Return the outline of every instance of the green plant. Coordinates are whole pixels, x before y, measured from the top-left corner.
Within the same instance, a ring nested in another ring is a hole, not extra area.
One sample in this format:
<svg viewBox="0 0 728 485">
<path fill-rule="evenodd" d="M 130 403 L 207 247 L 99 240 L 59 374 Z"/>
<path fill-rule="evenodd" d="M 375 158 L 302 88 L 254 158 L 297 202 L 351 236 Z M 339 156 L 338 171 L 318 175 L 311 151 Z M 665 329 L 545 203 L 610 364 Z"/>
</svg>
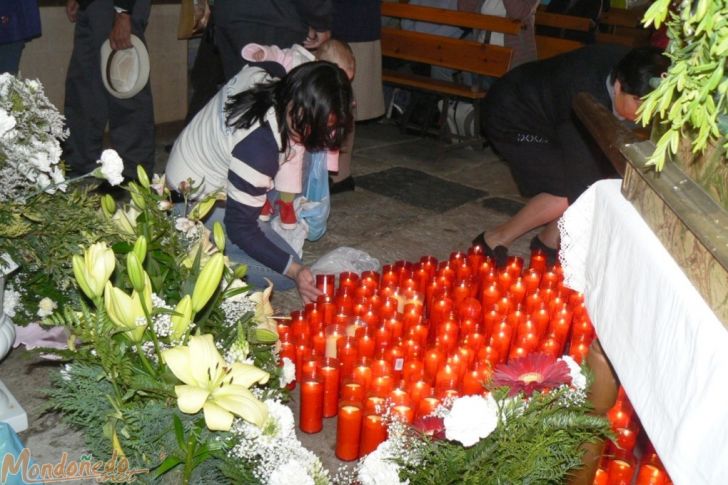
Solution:
<svg viewBox="0 0 728 485">
<path fill-rule="evenodd" d="M 709 172 L 714 172 L 718 168 L 715 163 L 726 165 L 726 152 L 728 148 L 728 116 L 727 112 L 728 78 L 726 74 L 726 56 L 728 52 L 728 0 L 686 0 L 676 3 L 672 0 L 656 0 L 646 12 L 643 21 L 645 25 L 659 27 L 665 23 L 670 41 L 665 53 L 673 61 L 666 74 L 654 91 L 646 97 L 640 109 L 640 120 L 644 126 L 655 120 L 659 123 L 660 136 L 655 150 L 649 161 L 658 171 L 662 169 L 666 161 L 678 153 L 682 140 L 690 139 L 690 152 L 695 155 L 711 147 L 718 151 L 715 161 Z"/>
</svg>

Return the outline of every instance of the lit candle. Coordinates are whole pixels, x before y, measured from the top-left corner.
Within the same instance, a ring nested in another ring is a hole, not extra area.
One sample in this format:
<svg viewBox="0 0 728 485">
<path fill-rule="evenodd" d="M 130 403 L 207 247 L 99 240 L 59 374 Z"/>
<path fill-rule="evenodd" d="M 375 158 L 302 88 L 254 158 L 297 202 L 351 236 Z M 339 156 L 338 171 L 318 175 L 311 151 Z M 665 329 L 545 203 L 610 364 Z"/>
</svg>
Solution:
<svg viewBox="0 0 728 485">
<path fill-rule="evenodd" d="M 486 345 L 478 351 L 478 359 L 481 361 L 488 362 L 491 366 L 495 366 L 501 359 L 500 355 L 496 349 L 490 345 Z"/>
<path fill-rule="evenodd" d="M 394 387 L 394 379 L 389 375 L 383 375 L 374 377 L 373 378 L 370 385 L 370 392 L 374 395 L 380 397 L 385 397 L 391 392 Z"/>
<path fill-rule="evenodd" d="M 380 276 L 378 272 L 372 271 L 365 271 L 361 273 L 360 282 L 360 286 L 375 288 L 379 287 Z"/>
<path fill-rule="evenodd" d="M 339 288 L 341 289 L 345 288 L 349 289 L 353 291 L 359 284 L 359 274 L 352 272 L 343 272 L 339 274 Z"/>
<path fill-rule="evenodd" d="M 527 290 L 522 278 L 518 277 L 514 283 L 510 286 L 508 290 L 508 294 L 513 304 L 516 305 L 520 304 L 524 298 Z"/>
<path fill-rule="evenodd" d="M 500 313 L 496 310 L 489 310 L 484 314 L 483 323 L 483 333 L 486 338 L 490 338 L 496 327 L 505 321 L 506 317 Z"/>
<path fill-rule="evenodd" d="M 422 347 L 419 342 L 419 338 L 416 334 L 417 328 L 415 328 L 410 330 L 410 335 L 402 344 L 404 348 L 404 354 L 405 360 L 418 360 L 422 351 Z M 413 331 L 415 334 L 412 334 Z"/>
<path fill-rule="evenodd" d="M 358 354 L 357 350 L 358 342 L 356 337 L 347 336 L 339 339 L 337 343 L 337 357 L 340 364 L 341 378 L 346 379 L 350 378 L 358 360 Z"/>
<path fill-rule="evenodd" d="M 357 382 L 353 381 L 343 383 L 341 390 L 341 401 L 347 401 L 361 403 L 364 399 L 364 395 L 365 391 L 363 386 Z"/>
<path fill-rule="evenodd" d="M 384 320 L 392 318 L 396 315 L 398 307 L 398 300 L 390 296 L 388 296 L 383 298 L 382 302 L 378 309 L 378 313 L 380 318 Z"/>
<path fill-rule="evenodd" d="M 395 317 L 388 319 L 384 322 L 384 326 L 390 333 L 391 337 L 391 341 L 395 342 L 401 339 L 403 332 L 404 327 L 403 322 L 399 319 Z"/>
<path fill-rule="evenodd" d="M 462 279 L 458 281 L 453 289 L 453 303 L 454 307 L 458 308 L 461 302 L 466 298 L 470 296 L 471 288 L 472 283 L 470 279 Z"/>
<path fill-rule="evenodd" d="M 388 398 L 389 402 L 395 405 L 405 404 L 409 405 L 411 402 L 410 397 L 407 392 L 407 391 L 401 388 L 394 388 L 390 393 Z"/>
<path fill-rule="evenodd" d="M 490 344 L 496 351 L 502 362 L 507 358 L 511 343 L 512 335 L 512 329 L 509 325 L 504 323 L 499 325 L 495 330 L 490 340 Z"/>
<path fill-rule="evenodd" d="M 556 338 L 552 336 L 548 336 L 547 338 L 542 341 L 539 348 L 540 352 L 551 357 L 556 358 L 560 357 L 563 353 L 563 344 Z"/>
<path fill-rule="evenodd" d="M 526 289 L 526 293 L 530 295 L 531 294 L 538 289 L 540 282 L 541 278 L 541 274 L 538 270 L 532 269 L 528 269 L 522 278 L 524 285 Z"/>
<path fill-rule="evenodd" d="M 432 307 L 430 314 L 430 319 L 432 324 L 437 325 L 442 322 L 447 320 L 451 315 L 453 308 L 453 302 L 450 298 L 446 297 L 441 297 L 435 301 Z"/>
<path fill-rule="evenodd" d="M 491 310 L 496 303 L 500 299 L 501 291 L 496 284 L 491 284 L 486 286 L 481 295 L 481 299 L 483 307 L 486 311 Z"/>
<path fill-rule="evenodd" d="M 581 364 L 586 357 L 589 351 L 589 347 L 591 342 L 579 341 L 571 341 L 569 347 L 569 354 L 577 363 Z"/>
<path fill-rule="evenodd" d="M 607 467 L 608 481 L 609 485 L 627 485 L 631 484 L 634 471 L 633 467 L 629 462 L 622 460 L 610 460 Z"/>
<path fill-rule="evenodd" d="M 375 352 L 375 339 L 368 335 L 369 334 L 365 334 L 358 337 L 357 348 L 358 346 L 358 353 L 360 357 L 373 357 Z"/>
<path fill-rule="evenodd" d="M 344 461 L 349 461 L 356 460 L 359 455 L 359 446 L 362 422 L 362 410 L 360 406 L 354 403 L 343 403 L 340 407 L 337 422 L 337 429 L 335 453 L 338 458 Z"/>
<path fill-rule="evenodd" d="M 547 267 L 547 261 L 545 253 L 539 249 L 534 249 L 531 251 L 530 264 L 530 268 L 538 271 L 542 273 L 546 271 Z"/>
<path fill-rule="evenodd" d="M 412 401 L 413 405 L 418 406 L 423 399 L 427 397 L 431 397 L 433 393 L 433 389 L 431 385 L 427 382 L 423 380 L 417 380 L 415 381 L 411 381 L 407 386 L 407 391 Z"/>
<path fill-rule="evenodd" d="M 485 336 L 480 333 L 473 332 L 467 335 L 463 338 L 463 343 L 473 350 L 476 354 L 485 344 Z"/>
<path fill-rule="evenodd" d="M 461 389 L 463 395 L 482 395 L 485 390 L 484 384 L 489 376 L 489 373 L 485 367 L 478 368 L 468 371 L 463 377 Z"/>
<path fill-rule="evenodd" d="M 315 378 L 311 377 L 301 383 L 301 394 L 300 417 L 299 426 L 301 430 L 307 433 L 316 433 L 322 430 L 323 422 L 323 403 L 324 389 L 323 382 Z"/>
<path fill-rule="evenodd" d="M 393 286 L 397 286 L 399 282 L 399 275 L 394 269 L 391 265 L 384 265 L 382 268 L 381 278 L 380 283 L 380 287 Z"/>
<path fill-rule="evenodd" d="M 466 259 L 467 259 L 467 263 L 471 270 L 475 273 L 479 269 L 485 260 L 484 249 L 480 246 L 472 246 L 468 249 Z"/>
<path fill-rule="evenodd" d="M 326 343 L 326 334 L 322 331 L 315 334 L 311 337 L 312 346 L 314 351 L 317 355 L 325 355 Z"/>
<path fill-rule="evenodd" d="M 435 382 L 435 392 L 437 396 L 445 390 L 458 388 L 459 381 L 458 371 L 450 364 L 445 364 L 437 371 Z"/>
<path fill-rule="evenodd" d="M 332 358 L 337 358 L 337 344 L 339 339 L 345 335 L 345 327 L 338 325 L 329 325 L 326 329 L 325 357 Z"/>
<path fill-rule="evenodd" d="M 321 311 L 322 315 L 322 319 L 324 326 L 334 324 L 334 317 L 336 313 L 336 307 L 333 296 L 325 295 L 320 295 L 317 299 L 316 303 Z"/>
<path fill-rule="evenodd" d="M 443 352 L 437 348 L 431 348 L 426 351 L 424 357 L 424 361 L 425 375 L 427 380 L 434 382 L 439 368 L 444 361 L 445 360 L 445 356 Z"/>
<path fill-rule="evenodd" d="M 362 387 L 365 394 L 369 389 L 370 384 L 372 377 L 372 371 L 369 365 L 369 359 L 365 357 L 366 358 L 360 358 L 360 362 L 354 369 L 352 375 L 352 381 L 359 383 Z"/>
<path fill-rule="evenodd" d="M 317 302 L 307 304 L 304 308 L 304 313 L 308 321 L 309 327 L 309 333 L 316 333 L 323 329 L 323 315 L 321 311 L 318 307 Z"/>
<path fill-rule="evenodd" d="M 417 417 L 423 417 L 431 415 L 437 408 L 440 404 L 440 400 L 435 397 L 424 397 L 419 403 L 417 413 Z"/>
<path fill-rule="evenodd" d="M 335 290 L 335 275 L 331 274 L 316 274 L 315 281 L 316 287 L 320 290 L 326 295 L 333 297 Z"/>
<path fill-rule="evenodd" d="M 336 415 L 338 405 L 339 385 L 340 375 L 339 364 L 336 359 L 326 358 L 321 365 L 321 374 L 324 386 L 323 407 L 323 417 L 331 417 Z"/>
<path fill-rule="evenodd" d="M 402 373 L 402 378 L 405 382 L 409 382 L 414 379 L 418 380 L 424 378 L 424 363 L 420 360 L 410 360 L 405 360 L 404 367 Z"/>
<path fill-rule="evenodd" d="M 400 404 L 392 407 L 391 412 L 391 416 L 395 419 L 408 424 L 412 424 L 414 420 L 414 411 L 410 405 Z"/>
<path fill-rule="evenodd" d="M 364 416 L 362 424 L 361 437 L 359 455 L 363 456 L 375 450 L 387 437 L 387 429 L 381 416 L 374 413 Z"/>
<path fill-rule="evenodd" d="M 659 468 L 653 465 L 648 464 L 644 464 L 640 466 L 635 485 L 667 485 L 667 474 Z"/>
</svg>

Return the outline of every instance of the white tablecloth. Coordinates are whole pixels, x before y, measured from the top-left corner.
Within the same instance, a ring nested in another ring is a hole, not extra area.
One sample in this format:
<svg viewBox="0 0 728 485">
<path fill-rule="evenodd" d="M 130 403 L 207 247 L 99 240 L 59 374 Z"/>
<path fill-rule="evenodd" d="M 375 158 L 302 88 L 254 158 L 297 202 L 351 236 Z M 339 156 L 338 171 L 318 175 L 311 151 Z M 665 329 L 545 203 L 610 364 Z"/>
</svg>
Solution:
<svg viewBox="0 0 728 485">
<path fill-rule="evenodd" d="M 605 180 L 593 185 L 567 210 L 561 222 L 564 271 L 570 287 L 585 294 L 586 303 L 600 341 L 646 430 L 674 483 L 679 485 L 728 484 L 728 333 L 636 210 L 621 194 L 619 180 Z"/>
</svg>

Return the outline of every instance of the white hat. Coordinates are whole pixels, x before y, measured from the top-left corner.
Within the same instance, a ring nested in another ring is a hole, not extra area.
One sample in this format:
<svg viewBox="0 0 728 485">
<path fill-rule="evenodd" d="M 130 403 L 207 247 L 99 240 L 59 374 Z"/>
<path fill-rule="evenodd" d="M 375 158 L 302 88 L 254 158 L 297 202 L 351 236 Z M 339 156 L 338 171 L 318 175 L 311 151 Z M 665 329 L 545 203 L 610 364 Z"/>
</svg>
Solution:
<svg viewBox="0 0 728 485">
<path fill-rule="evenodd" d="M 112 50 L 108 38 L 103 44 L 100 51 L 101 59 L 101 73 L 104 86 L 114 97 L 122 99 L 131 98 L 144 88 L 149 79 L 150 66 L 148 52 L 142 41 L 136 36 L 131 34 L 131 48 L 116 51 Z"/>
</svg>

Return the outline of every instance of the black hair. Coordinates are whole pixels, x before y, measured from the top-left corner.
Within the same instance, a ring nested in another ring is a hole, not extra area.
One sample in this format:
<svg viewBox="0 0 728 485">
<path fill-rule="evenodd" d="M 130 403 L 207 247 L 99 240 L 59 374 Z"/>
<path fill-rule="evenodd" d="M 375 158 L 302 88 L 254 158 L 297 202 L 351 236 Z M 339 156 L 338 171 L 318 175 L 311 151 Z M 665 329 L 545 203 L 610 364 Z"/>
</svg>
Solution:
<svg viewBox="0 0 728 485">
<path fill-rule="evenodd" d="M 653 47 L 643 47 L 633 49 L 626 55 L 619 62 L 614 68 L 611 75 L 613 81 L 620 80 L 622 92 L 641 97 L 649 93 L 654 88 L 650 84 L 651 78 L 659 78 L 667 69 L 670 63 L 669 59 L 664 55 L 660 49 Z"/>
<path fill-rule="evenodd" d="M 325 61 L 306 62 L 295 68 L 282 78 L 266 84 L 259 84 L 241 93 L 230 97 L 225 108 L 227 125 L 236 128 L 250 128 L 255 122 L 263 122 L 268 109 L 274 107 L 281 134 L 283 150 L 287 148 L 291 133 L 299 133 L 300 142 L 308 151 L 333 150 L 339 149 L 346 135 L 350 132 L 353 125 L 353 117 L 352 113 L 353 99 L 352 89 L 346 73 L 335 64 Z M 290 126 L 287 121 L 287 114 L 290 110 Z"/>
</svg>

